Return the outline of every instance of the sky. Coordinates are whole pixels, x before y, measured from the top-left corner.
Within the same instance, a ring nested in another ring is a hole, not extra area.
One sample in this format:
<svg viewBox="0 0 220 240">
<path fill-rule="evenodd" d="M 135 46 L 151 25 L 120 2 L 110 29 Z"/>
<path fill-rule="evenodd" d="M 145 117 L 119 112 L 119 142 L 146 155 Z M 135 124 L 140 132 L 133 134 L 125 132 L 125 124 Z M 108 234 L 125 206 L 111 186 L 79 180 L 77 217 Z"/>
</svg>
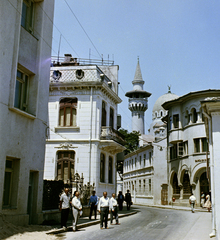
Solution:
<svg viewBox="0 0 220 240">
<path fill-rule="evenodd" d="M 114 64 L 119 66 L 119 96 L 123 101 L 118 107 L 118 112 L 122 117 L 122 128 L 132 131 L 131 126 L 131 113 L 128 109 L 128 98 L 124 96 L 127 91 L 131 91 L 133 88 L 132 82 L 134 78 L 138 56 L 139 58 L 143 80 L 145 81 L 144 90 L 152 93 L 148 100 L 148 109 L 145 114 L 145 134 L 152 121 L 152 110 L 155 102 L 162 95 L 168 92 L 168 85 L 171 86 L 171 92 L 181 96 L 191 92 L 209 89 L 220 89 L 220 13 L 220 1 L 214 0 L 134 0 L 59 0 L 55 0 L 54 20 L 52 50 L 52 56 L 57 56 L 59 51 L 60 57 L 69 52 L 73 57 L 84 58 L 101 59 L 101 55 L 105 59 L 114 60 Z M 60 34 L 62 34 L 61 40 L 59 49 Z"/>
</svg>

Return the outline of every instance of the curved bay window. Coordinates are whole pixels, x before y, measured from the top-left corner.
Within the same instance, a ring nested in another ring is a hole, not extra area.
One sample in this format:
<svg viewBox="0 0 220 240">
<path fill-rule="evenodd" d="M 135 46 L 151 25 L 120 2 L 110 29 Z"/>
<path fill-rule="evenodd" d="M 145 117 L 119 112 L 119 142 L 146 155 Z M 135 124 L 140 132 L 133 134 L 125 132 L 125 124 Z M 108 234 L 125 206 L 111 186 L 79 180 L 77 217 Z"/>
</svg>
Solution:
<svg viewBox="0 0 220 240">
<path fill-rule="evenodd" d="M 63 180 L 66 184 L 66 182 L 73 181 L 74 180 L 74 176 L 75 156 L 75 152 L 73 151 L 59 151 L 58 153 L 57 170 L 57 180 Z"/>
<path fill-rule="evenodd" d="M 105 182 L 105 155 L 102 153 L 101 152 L 100 159 L 100 182 Z"/>
<path fill-rule="evenodd" d="M 63 98 L 65 99 L 61 99 L 60 104 L 59 121 L 59 126 L 64 127 L 76 126 L 76 121 L 77 109 L 76 111 L 77 105 L 77 98 Z"/>
<path fill-rule="evenodd" d="M 108 179 L 109 181 L 107 182 L 112 183 L 113 183 L 113 158 L 111 157 L 109 157 L 109 174 Z"/>
</svg>

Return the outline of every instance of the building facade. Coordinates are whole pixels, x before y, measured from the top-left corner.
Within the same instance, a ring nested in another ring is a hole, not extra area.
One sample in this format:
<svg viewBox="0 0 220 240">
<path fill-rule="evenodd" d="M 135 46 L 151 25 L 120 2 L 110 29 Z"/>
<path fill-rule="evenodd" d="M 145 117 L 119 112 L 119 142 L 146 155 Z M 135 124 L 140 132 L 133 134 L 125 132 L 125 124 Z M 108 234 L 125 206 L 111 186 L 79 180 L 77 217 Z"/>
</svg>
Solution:
<svg viewBox="0 0 220 240">
<path fill-rule="evenodd" d="M 54 4 L 54 0 L 23 0 L 14 0 L 12 1 L 2 0 L 0 10 L 0 26 L 1 58 L 0 70 L 1 76 L 0 81 L 1 85 L 0 96 L 0 130 L 1 134 L 0 141 L 1 150 L 0 163 L 0 204 L 1 202 L 0 214 L 6 220 L 14 224 L 19 225 L 42 223 L 43 219 L 42 209 L 43 179 L 44 160 L 47 117 L 47 109 L 49 83 L 48 82 L 50 66 L 52 35 Z"/>
<path fill-rule="evenodd" d="M 84 184 L 88 184 L 93 186 L 100 197 L 105 190 L 110 194 L 116 191 L 116 155 L 125 149 L 123 146 L 124 142 L 122 137 L 117 130 L 117 105 L 122 101 L 118 96 L 118 66 L 114 65 L 99 65 L 88 63 L 81 63 L 70 55 L 66 54 L 64 60 L 60 63 L 54 63 L 51 68 L 49 100 L 49 121 L 48 138 L 46 144 L 46 149 L 44 179 L 51 180 L 60 179 L 67 183 L 71 183 L 74 188 L 76 181 L 76 175 L 83 176 Z"/>
<path fill-rule="evenodd" d="M 203 90 L 205 91 L 191 92 L 174 100 L 168 101 L 162 105 L 168 112 L 166 120 L 168 124 L 168 137 L 167 144 L 168 150 L 167 158 L 168 170 L 168 183 L 169 187 L 168 198 L 170 203 L 174 197 L 175 201 L 174 204 L 187 205 L 190 194 L 193 192 L 199 204 L 200 200 L 201 192 L 209 193 L 211 188 L 210 183 L 209 170 L 207 171 L 210 158 L 209 144 L 208 144 L 204 120 L 204 115 L 202 111 L 201 101 L 209 97 L 211 98 L 219 96 L 220 90 Z"/>
</svg>

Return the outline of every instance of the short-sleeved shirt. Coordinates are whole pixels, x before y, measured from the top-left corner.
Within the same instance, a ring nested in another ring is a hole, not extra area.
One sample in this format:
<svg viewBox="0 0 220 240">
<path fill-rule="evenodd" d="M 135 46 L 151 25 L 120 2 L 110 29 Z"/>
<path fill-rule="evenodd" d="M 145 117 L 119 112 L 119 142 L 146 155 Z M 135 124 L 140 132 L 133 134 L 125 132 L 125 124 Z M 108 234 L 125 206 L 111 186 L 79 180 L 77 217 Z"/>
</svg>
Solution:
<svg viewBox="0 0 220 240">
<path fill-rule="evenodd" d="M 69 193 L 68 195 L 65 193 L 63 193 L 60 198 L 60 200 L 62 203 L 62 209 L 68 209 L 70 206 L 70 197 Z"/>
</svg>

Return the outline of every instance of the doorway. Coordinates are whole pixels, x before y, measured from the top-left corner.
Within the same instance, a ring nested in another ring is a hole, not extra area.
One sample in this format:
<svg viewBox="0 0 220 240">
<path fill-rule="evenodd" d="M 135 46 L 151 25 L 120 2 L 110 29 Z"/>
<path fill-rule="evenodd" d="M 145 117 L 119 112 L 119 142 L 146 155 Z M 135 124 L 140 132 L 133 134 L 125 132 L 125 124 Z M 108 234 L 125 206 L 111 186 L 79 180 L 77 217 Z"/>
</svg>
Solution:
<svg viewBox="0 0 220 240">
<path fill-rule="evenodd" d="M 38 181 L 39 175 L 37 171 L 30 171 L 29 179 L 28 192 L 28 197 L 27 212 L 29 216 L 29 224 L 35 224 L 37 223 L 37 219 L 36 215 L 37 211 L 37 206 L 38 188 Z"/>
<path fill-rule="evenodd" d="M 201 196 L 201 192 L 206 193 L 204 194 L 209 193 L 209 184 L 206 174 L 206 172 L 203 172 L 200 177 L 200 194 Z"/>
</svg>

